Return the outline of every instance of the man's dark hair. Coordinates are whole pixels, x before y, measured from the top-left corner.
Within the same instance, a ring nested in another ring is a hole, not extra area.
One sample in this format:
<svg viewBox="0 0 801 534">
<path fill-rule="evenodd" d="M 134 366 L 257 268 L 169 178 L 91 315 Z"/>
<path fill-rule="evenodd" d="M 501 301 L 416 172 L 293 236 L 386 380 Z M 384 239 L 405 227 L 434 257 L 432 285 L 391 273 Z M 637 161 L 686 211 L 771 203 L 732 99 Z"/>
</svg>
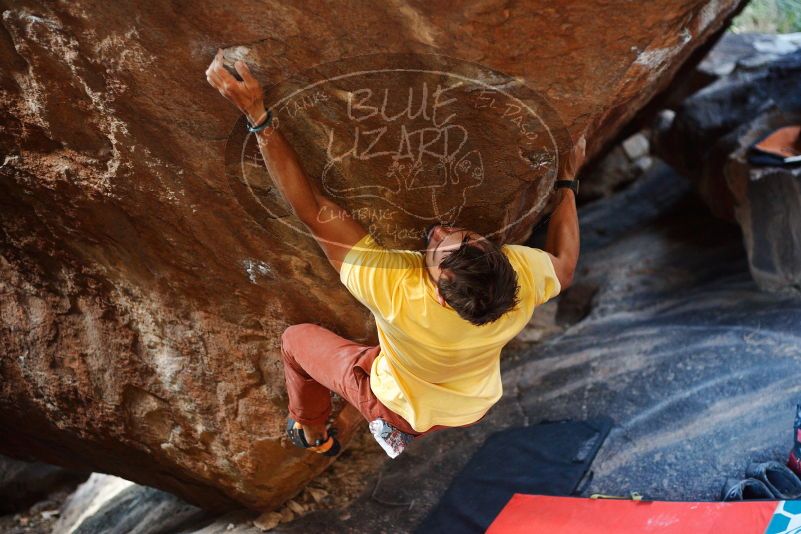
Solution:
<svg viewBox="0 0 801 534">
<path fill-rule="evenodd" d="M 459 248 L 448 255 L 438 265 L 443 271 L 438 283 L 439 292 L 447 303 L 464 319 L 477 326 L 492 323 L 517 305 L 519 288 L 516 274 L 510 262 L 497 245 L 487 240 L 482 241 L 480 246 L 470 242 L 469 236 L 465 236 Z"/>
</svg>

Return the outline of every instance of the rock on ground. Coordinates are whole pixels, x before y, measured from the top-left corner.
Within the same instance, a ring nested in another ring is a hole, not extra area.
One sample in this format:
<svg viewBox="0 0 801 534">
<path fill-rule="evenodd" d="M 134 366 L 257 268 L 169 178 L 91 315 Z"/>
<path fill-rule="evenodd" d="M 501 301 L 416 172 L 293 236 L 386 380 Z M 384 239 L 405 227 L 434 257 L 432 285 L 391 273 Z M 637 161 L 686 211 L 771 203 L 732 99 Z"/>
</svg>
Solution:
<svg viewBox="0 0 801 534">
<path fill-rule="evenodd" d="M 690 97 L 678 108 L 672 121 L 665 123 L 657 137 L 657 152 L 692 179 L 713 213 L 727 220 L 736 220 L 742 230 L 752 275 L 762 289 L 801 295 L 801 167 L 757 167 L 748 163 L 748 149 L 752 144 L 778 127 L 801 123 L 801 33 L 779 36 L 727 34 L 721 42 L 699 66 L 701 70 L 719 78 Z"/>
<path fill-rule="evenodd" d="M 186 503 L 176 496 L 153 488 L 137 485 L 114 476 L 95 473 L 71 495 L 62 508 L 59 520 L 53 527 L 54 532 L 82 534 L 97 534 L 107 532 L 121 532 L 159 534 L 166 534 L 202 521 L 206 518 L 207 512 Z"/>
<path fill-rule="evenodd" d="M 109 473 L 166 490 L 204 507 L 219 509 L 240 505 L 268 510 L 290 498 L 328 465 L 325 458 L 311 458 L 282 442 L 286 402 L 279 351 L 280 335 L 285 326 L 306 321 L 319 323 L 360 342 L 375 342 L 370 315 L 341 288 L 332 269 L 271 186 L 235 112 L 205 81 L 204 71 L 218 47 L 224 49 L 227 62 L 244 57 L 267 87 L 268 100 L 311 175 L 390 245 L 413 246 L 423 222 L 444 218 L 485 231 L 512 221 L 507 237 L 520 240 L 540 214 L 570 137 L 587 129 L 590 155 L 598 152 L 652 96 L 664 88 L 691 53 L 719 31 L 743 0 L 638 2 L 467 2 L 456 8 L 452 2 L 309 2 L 237 0 L 226 3 L 110 2 L 89 0 L 61 3 L 3 0 L 0 33 L 0 329 L 0 452 L 82 469 Z M 344 409 L 339 424 L 346 443 L 360 419 Z M 390 156 L 370 157 L 385 148 L 416 162 L 394 166 Z M 378 112 L 382 89 L 392 90 L 389 109 Z M 411 87 L 414 109 L 401 115 Z M 444 145 L 446 132 L 456 138 L 470 143 Z M 456 119 L 442 113 L 449 104 L 461 111 Z M 453 196 L 452 187 L 460 182 L 469 194 Z M 396 76 L 385 69 L 400 64 L 409 68 Z M 375 149 L 383 126 L 392 130 Z M 367 70 L 358 77 L 347 77 L 361 65 Z M 359 131 L 363 144 L 349 150 Z"/>
<path fill-rule="evenodd" d="M 89 474 L 70 471 L 54 466 L 37 462 L 32 463 L 19 461 L 0 455 L 0 531 L 5 534 L 50 533 L 57 520 L 61 504 L 79 484 L 88 478 Z"/>
<path fill-rule="evenodd" d="M 801 296 L 801 165 L 790 167 L 755 167 L 748 162 L 748 150 L 751 144 L 758 141 L 765 133 L 786 125 L 790 115 L 773 109 L 748 122 L 748 127 L 740 130 L 737 149 L 730 155 L 725 171 L 727 185 L 732 195 L 734 215 L 743 233 L 743 239 L 748 256 L 751 274 L 762 289 L 774 292 L 784 292 Z M 795 115 L 795 124 L 801 124 L 801 107 Z M 801 84 L 801 69 L 798 69 L 798 83 Z"/>
<path fill-rule="evenodd" d="M 54 466 L 37 462 L 31 463 L 19 461 L 8 457 L 0 456 L 0 515 L 12 513 L 22 510 L 57 489 L 64 487 L 69 488 L 86 479 L 88 475 L 70 471 Z"/>
</svg>

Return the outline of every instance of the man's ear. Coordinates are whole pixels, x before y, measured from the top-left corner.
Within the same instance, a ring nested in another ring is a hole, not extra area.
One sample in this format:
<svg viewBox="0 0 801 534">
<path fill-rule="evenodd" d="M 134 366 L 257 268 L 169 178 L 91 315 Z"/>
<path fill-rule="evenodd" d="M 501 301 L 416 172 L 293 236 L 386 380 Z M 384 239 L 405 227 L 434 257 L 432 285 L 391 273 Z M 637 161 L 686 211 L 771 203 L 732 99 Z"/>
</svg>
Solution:
<svg viewBox="0 0 801 534">
<path fill-rule="evenodd" d="M 436 296 L 439 303 L 444 307 L 449 307 L 449 306 L 440 292 L 438 283 L 436 285 Z M 453 274 L 451 271 L 442 269 L 440 273 L 440 279 L 445 278 L 446 280 L 450 280 Z"/>
</svg>

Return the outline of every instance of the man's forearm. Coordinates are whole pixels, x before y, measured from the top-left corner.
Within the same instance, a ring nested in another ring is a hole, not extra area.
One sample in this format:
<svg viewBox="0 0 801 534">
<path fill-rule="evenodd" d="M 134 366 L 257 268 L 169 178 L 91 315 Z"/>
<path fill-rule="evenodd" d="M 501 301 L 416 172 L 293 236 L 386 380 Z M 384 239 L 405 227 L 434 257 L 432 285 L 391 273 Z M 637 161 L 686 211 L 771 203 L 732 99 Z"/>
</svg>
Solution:
<svg viewBox="0 0 801 534">
<path fill-rule="evenodd" d="M 568 188 L 561 188 L 557 192 L 560 197 L 556 207 L 552 213 L 549 223 L 546 237 L 545 250 L 559 259 L 561 264 L 570 268 L 565 274 L 571 279 L 579 256 L 579 229 L 575 196 L 572 190 Z"/>
<path fill-rule="evenodd" d="M 366 236 L 365 228 L 343 208 L 321 194 L 315 184 L 304 171 L 297 154 L 280 132 L 271 126 L 256 134 L 263 159 L 272 180 L 299 219 L 303 222 L 319 245 L 334 268 L 339 271 L 347 255 L 355 244 Z M 237 61 L 234 66 L 241 79 L 237 80 L 223 65 L 223 49 L 219 49 L 206 72 L 207 81 L 244 114 L 251 125 L 261 125 L 269 113 L 265 110 L 263 89 L 243 60 Z M 321 220 L 320 215 L 323 208 L 329 212 L 327 218 Z"/>
<path fill-rule="evenodd" d="M 297 154 L 279 130 L 271 128 L 256 133 L 261 153 L 268 171 L 283 197 L 290 205 L 297 216 L 305 222 L 312 218 L 317 217 L 320 209 L 318 198 L 319 193 L 306 174 L 299 161 Z"/>
</svg>

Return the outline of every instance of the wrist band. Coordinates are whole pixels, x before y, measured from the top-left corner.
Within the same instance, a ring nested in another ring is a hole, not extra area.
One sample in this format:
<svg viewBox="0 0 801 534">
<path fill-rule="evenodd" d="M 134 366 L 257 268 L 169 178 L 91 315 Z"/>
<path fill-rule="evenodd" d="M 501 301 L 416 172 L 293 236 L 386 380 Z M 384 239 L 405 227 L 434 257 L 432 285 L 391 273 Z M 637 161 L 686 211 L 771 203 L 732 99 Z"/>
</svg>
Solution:
<svg viewBox="0 0 801 534">
<path fill-rule="evenodd" d="M 249 122 L 246 118 L 247 125 L 248 132 L 255 133 L 259 132 L 272 125 L 272 111 L 268 109 L 266 117 L 262 123 L 255 126 L 251 126 Z"/>
<path fill-rule="evenodd" d="M 578 195 L 579 187 L 579 182 L 578 178 L 573 180 L 557 180 L 555 183 L 555 189 L 564 188 L 569 188 L 573 191 L 575 195 Z"/>
</svg>

